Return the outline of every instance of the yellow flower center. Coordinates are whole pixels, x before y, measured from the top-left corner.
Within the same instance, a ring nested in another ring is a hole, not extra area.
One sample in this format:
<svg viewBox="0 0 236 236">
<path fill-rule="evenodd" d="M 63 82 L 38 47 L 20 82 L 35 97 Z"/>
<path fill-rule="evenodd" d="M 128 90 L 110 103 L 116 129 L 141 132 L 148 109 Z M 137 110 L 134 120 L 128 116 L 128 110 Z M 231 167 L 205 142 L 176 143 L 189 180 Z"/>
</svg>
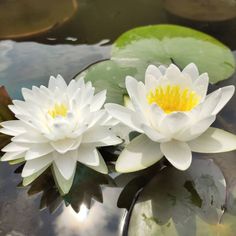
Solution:
<svg viewBox="0 0 236 236">
<path fill-rule="evenodd" d="M 164 86 L 158 86 L 153 92 L 152 90 L 148 93 L 147 98 L 148 103 L 151 104 L 155 103 L 166 113 L 170 113 L 176 111 L 189 111 L 193 109 L 200 101 L 200 96 L 195 92 L 189 89 L 190 88 L 181 89 L 181 87 L 177 85 L 168 85 Z"/>
<path fill-rule="evenodd" d="M 66 117 L 68 112 L 68 109 L 66 105 L 64 104 L 54 104 L 56 105 L 52 108 L 54 109 L 49 110 L 48 113 L 50 115 L 54 118 L 58 116 Z"/>
</svg>

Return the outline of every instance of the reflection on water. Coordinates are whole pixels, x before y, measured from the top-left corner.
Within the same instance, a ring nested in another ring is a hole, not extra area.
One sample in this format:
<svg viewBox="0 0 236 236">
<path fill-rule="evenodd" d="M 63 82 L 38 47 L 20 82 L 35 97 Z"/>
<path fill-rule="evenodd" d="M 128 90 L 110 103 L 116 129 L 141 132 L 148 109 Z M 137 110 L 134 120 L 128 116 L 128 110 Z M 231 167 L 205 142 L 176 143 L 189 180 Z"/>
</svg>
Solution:
<svg viewBox="0 0 236 236">
<path fill-rule="evenodd" d="M 213 35 L 236 50 L 236 44 L 235 40 L 236 34 L 236 18 L 235 11 L 236 5 L 234 0 L 224 0 L 218 1 L 210 0 L 206 1 L 202 0 L 193 1 L 181 0 L 121 0 L 95 0 L 91 1 L 87 0 L 66 0 L 40 1 L 24 0 L 24 3 L 15 0 L 13 1 L 4 1 L 0 3 L 1 14 L 2 32 L 10 36 L 4 38 L 12 39 L 15 33 L 19 34 L 22 30 L 27 36 L 16 40 L 26 41 L 34 41 L 49 44 L 67 44 L 96 43 L 104 39 L 108 39 L 112 41 L 124 32 L 135 27 L 140 26 L 154 24 L 167 23 L 178 24 L 195 28 Z M 46 31 L 42 33 L 34 35 L 37 30 Z M 4 26 L 12 21 L 12 27 L 6 27 Z M 8 31 L 11 31 L 12 38 Z"/>
<path fill-rule="evenodd" d="M 107 235 L 111 236 L 115 236 L 119 235 L 120 231 L 119 227 L 122 217 L 124 211 L 116 207 L 117 196 L 119 195 L 120 190 L 116 189 L 108 188 L 103 189 L 104 200 L 104 204 L 98 203 L 96 201 L 88 213 L 86 206 L 81 204 L 79 213 L 75 213 L 70 207 L 64 208 L 63 206 L 63 210 L 54 223 L 55 235 L 61 236 L 70 235 L 85 235 L 89 236 L 100 235 L 106 236 Z"/>
<path fill-rule="evenodd" d="M 23 235 L 21 236 L 48 235 L 52 236 L 55 235 L 61 236 L 68 235 L 86 235 L 90 236 L 99 235 L 108 235 L 115 236 L 120 234 L 120 223 L 125 211 L 116 207 L 116 202 L 120 192 L 120 188 L 103 187 L 102 196 L 104 203 L 90 199 L 95 196 L 89 195 L 90 192 L 96 192 L 96 182 L 102 184 L 101 174 L 96 175 L 96 172 L 92 171 L 92 176 L 88 175 L 86 176 L 92 179 L 93 184 L 85 177 L 81 182 L 85 181 L 88 185 L 83 187 L 83 182 L 72 188 L 78 194 L 73 194 L 69 197 L 65 197 L 68 207 L 61 203 L 63 200 L 57 192 L 54 184 L 50 179 L 50 175 L 45 174 L 38 179 L 29 187 L 27 196 L 26 188 L 17 189 L 16 186 L 20 181 L 20 176 L 12 173 L 14 168 L 4 163 L 0 165 L 0 187 L 1 191 L 0 200 L 0 235 Z M 39 206 L 46 210 L 42 211 L 37 210 Z M 88 198 L 92 201 L 88 209 Z M 54 213 L 49 214 L 48 210 Z M 77 207 L 78 212 L 75 211 Z"/>
<path fill-rule="evenodd" d="M 5 85 L 11 97 L 15 99 L 20 97 L 22 87 L 26 87 L 31 88 L 32 86 L 47 85 L 50 75 L 54 75 L 61 74 L 68 82 L 80 71 L 92 63 L 109 57 L 109 46 L 103 46 L 99 44 L 91 45 L 80 45 L 76 46 L 72 45 L 59 45 L 53 46 L 40 44 L 32 42 L 26 42 L 18 43 L 11 41 L 2 41 L 0 44 L 0 48 L 4 49 L 0 53 L 0 70 L 1 68 L 0 78 L 1 84 Z"/>
</svg>

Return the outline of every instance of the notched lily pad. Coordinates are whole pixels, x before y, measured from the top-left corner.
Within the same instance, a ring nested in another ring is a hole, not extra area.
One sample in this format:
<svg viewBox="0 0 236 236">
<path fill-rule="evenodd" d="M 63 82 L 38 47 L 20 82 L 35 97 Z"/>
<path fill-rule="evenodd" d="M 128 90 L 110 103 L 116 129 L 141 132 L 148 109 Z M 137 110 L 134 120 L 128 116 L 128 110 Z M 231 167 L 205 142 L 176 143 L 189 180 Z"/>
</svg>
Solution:
<svg viewBox="0 0 236 236">
<path fill-rule="evenodd" d="M 168 167 L 154 177 L 141 193 L 133 209 L 130 220 L 128 232 L 130 236 L 146 235 L 185 236 L 194 235 L 198 236 L 207 235 L 213 235 L 214 230 L 218 227 L 225 227 L 225 223 L 221 221 L 225 211 L 224 207 L 226 199 L 226 184 L 222 173 L 212 160 L 202 159 L 195 159 L 188 171 L 182 172 L 172 167 Z M 236 222 L 230 229 L 231 234 L 221 234 L 224 235 L 232 235 Z M 232 218 L 236 219 L 232 215 L 230 223 L 233 223 Z"/>
<path fill-rule="evenodd" d="M 204 33 L 186 27 L 171 25 L 155 25 L 153 26 L 141 27 L 130 30 L 119 37 L 114 43 L 112 51 L 112 59 L 120 63 L 120 64 L 140 66 L 144 64 L 169 64 L 174 61 L 181 69 L 191 62 L 194 62 L 198 67 L 201 73 L 208 72 L 210 77 L 210 81 L 213 83 L 229 78 L 235 71 L 235 61 L 230 49 L 216 39 Z"/>
</svg>

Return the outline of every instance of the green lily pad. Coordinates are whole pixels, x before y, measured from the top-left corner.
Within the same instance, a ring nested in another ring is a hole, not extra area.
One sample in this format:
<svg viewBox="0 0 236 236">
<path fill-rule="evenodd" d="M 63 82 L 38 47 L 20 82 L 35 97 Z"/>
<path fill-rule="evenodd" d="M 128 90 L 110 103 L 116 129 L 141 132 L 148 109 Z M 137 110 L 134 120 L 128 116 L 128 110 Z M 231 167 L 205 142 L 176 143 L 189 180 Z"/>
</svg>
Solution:
<svg viewBox="0 0 236 236">
<path fill-rule="evenodd" d="M 117 63 L 111 60 L 106 60 L 108 61 L 103 61 L 98 63 L 91 66 L 86 70 L 75 77 L 76 81 L 77 79 L 84 78 L 86 82 L 91 81 L 93 85 L 96 89 L 96 92 L 98 92 L 105 89 L 107 90 L 107 97 L 106 102 L 112 102 L 120 104 L 123 104 L 124 100 L 123 97 L 125 93 L 126 95 L 126 91 L 124 88 L 124 81 L 126 76 L 128 75 L 132 75 L 137 73 L 137 70 L 134 68 L 130 68 L 125 66 L 121 66 Z"/>
<path fill-rule="evenodd" d="M 227 213 L 224 208 L 226 200 L 226 184 L 222 173 L 212 160 L 204 159 L 195 159 L 188 171 L 182 172 L 172 167 L 167 167 L 160 173 L 154 177 L 150 183 L 144 188 L 135 204 L 131 215 L 129 227 L 129 236 L 149 235 L 152 236 L 156 235 L 163 236 L 185 236 L 194 235 L 198 236 L 207 235 L 214 235 L 217 229 L 225 227 L 230 234 L 218 234 L 221 235 L 233 235 L 236 224 L 236 217 Z M 224 218 L 223 223 L 221 220 Z"/>
<path fill-rule="evenodd" d="M 235 59 L 230 49 L 216 39 L 204 33 L 186 27 L 171 25 L 155 25 L 153 26 L 149 26 L 136 28 L 129 31 L 120 36 L 114 43 L 112 51 L 112 59 L 122 65 L 139 67 L 143 67 L 143 65 L 153 64 L 157 65 L 162 64 L 168 65 L 173 62 L 181 68 L 183 68 L 189 63 L 194 62 L 198 67 L 201 73 L 205 72 L 209 72 L 210 81 L 213 83 L 229 78 L 235 71 Z M 143 70 L 139 76 L 143 79 L 145 70 Z"/>
</svg>

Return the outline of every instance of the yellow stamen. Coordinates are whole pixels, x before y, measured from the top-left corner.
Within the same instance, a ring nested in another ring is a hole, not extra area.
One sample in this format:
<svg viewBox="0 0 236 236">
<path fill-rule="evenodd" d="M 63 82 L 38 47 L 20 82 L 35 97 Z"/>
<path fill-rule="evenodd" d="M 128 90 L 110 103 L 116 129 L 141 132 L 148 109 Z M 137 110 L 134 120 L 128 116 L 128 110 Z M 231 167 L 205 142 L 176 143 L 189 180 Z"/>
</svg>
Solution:
<svg viewBox="0 0 236 236">
<path fill-rule="evenodd" d="M 66 105 L 64 104 L 54 104 L 56 105 L 52 108 L 54 109 L 49 110 L 48 113 L 50 115 L 54 118 L 58 116 L 66 117 L 67 115 L 68 109 Z"/>
<path fill-rule="evenodd" d="M 181 89 L 180 86 L 176 85 L 167 85 L 165 86 L 158 86 L 154 91 L 150 91 L 147 96 L 147 100 L 149 104 L 155 103 L 166 113 L 170 113 L 176 111 L 189 111 L 193 109 L 200 101 L 200 97 L 196 92 L 189 89 L 190 88 Z"/>
</svg>

